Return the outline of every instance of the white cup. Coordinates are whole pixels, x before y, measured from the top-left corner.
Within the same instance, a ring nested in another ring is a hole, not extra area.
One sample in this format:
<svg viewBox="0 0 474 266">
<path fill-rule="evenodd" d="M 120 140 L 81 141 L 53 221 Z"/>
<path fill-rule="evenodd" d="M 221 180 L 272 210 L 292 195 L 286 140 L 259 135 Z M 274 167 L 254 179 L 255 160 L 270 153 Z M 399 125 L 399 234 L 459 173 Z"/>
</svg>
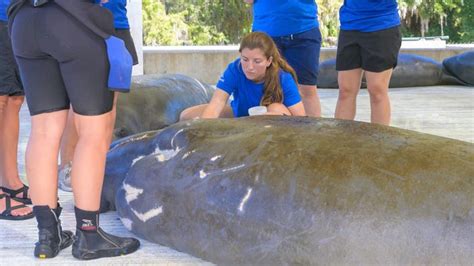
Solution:
<svg viewBox="0 0 474 266">
<path fill-rule="evenodd" d="M 259 115 L 263 115 L 267 113 L 267 107 L 265 106 L 255 106 L 248 109 L 248 111 L 249 115 L 252 116 Z"/>
</svg>

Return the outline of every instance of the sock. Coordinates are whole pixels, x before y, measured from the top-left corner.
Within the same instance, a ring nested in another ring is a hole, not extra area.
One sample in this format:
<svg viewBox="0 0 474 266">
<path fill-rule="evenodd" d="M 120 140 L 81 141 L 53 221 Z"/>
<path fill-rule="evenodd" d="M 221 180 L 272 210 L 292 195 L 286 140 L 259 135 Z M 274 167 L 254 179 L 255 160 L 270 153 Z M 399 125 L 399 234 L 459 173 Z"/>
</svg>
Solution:
<svg viewBox="0 0 474 266">
<path fill-rule="evenodd" d="M 36 220 L 38 223 L 38 229 L 45 228 L 56 228 L 56 226 L 58 222 L 59 216 L 61 213 L 62 208 L 60 207 L 58 202 L 58 206 L 54 209 L 49 208 L 49 207 L 50 206 L 46 205 L 33 206 L 33 213 L 35 214 Z"/>
<path fill-rule="evenodd" d="M 99 211 L 86 211 L 75 207 L 76 224 L 76 228 L 85 231 L 97 231 L 97 230 L 99 226 Z"/>
</svg>

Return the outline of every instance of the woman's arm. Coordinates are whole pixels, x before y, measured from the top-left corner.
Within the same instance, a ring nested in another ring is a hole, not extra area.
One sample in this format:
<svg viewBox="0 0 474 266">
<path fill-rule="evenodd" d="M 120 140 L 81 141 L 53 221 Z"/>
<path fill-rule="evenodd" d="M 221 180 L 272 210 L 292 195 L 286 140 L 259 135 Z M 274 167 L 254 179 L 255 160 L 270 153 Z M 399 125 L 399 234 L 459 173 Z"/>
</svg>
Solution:
<svg viewBox="0 0 474 266">
<path fill-rule="evenodd" d="M 218 118 L 220 114 L 223 110 L 227 102 L 230 95 L 226 92 L 224 90 L 217 88 L 215 91 L 213 96 L 210 102 L 204 110 L 201 116 L 201 118 Z"/>
<path fill-rule="evenodd" d="M 295 104 L 288 108 L 292 116 L 306 116 L 306 115 L 303 103 L 301 101 L 296 104 Z"/>
</svg>

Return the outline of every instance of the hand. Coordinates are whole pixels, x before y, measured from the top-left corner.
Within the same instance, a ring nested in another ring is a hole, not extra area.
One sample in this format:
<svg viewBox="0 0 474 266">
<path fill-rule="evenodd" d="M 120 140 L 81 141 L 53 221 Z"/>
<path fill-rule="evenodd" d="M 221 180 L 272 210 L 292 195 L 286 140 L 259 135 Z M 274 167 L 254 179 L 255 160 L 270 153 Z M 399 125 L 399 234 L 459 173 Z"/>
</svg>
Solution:
<svg viewBox="0 0 474 266">
<path fill-rule="evenodd" d="M 254 0 L 242 0 L 246 3 L 249 4 L 253 4 L 254 2 Z"/>
<path fill-rule="evenodd" d="M 104 4 L 109 2 L 109 0 L 101 0 L 100 3 L 100 4 Z"/>
</svg>

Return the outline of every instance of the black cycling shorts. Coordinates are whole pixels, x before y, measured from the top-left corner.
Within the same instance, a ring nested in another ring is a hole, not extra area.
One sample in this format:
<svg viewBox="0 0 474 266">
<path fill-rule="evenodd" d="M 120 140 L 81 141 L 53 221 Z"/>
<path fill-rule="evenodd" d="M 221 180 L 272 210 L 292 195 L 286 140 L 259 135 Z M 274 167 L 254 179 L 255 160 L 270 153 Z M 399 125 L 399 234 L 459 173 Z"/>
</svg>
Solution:
<svg viewBox="0 0 474 266">
<path fill-rule="evenodd" d="M 105 41 L 59 7 L 53 1 L 39 8 L 33 8 L 29 3 L 22 7 L 13 21 L 11 37 L 13 46 L 13 50 L 17 60 L 22 78 L 30 114 L 34 115 L 68 109 L 71 104 L 74 112 L 83 115 L 98 115 L 106 113 L 112 110 L 114 93 L 109 90 L 107 86 L 109 66 L 106 50 Z M 84 5 L 95 5 L 92 3 L 84 2 Z"/>
<path fill-rule="evenodd" d="M 341 71 L 360 68 L 372 72 L 381 72 L 396 67 L 398 55 L 401 45 L 401 35 L 399 26 L 388 29 L 372 32 L 349 31 L 341 30 L 339 34 L 336 62 L 336 70 Z"/>
</svg>

